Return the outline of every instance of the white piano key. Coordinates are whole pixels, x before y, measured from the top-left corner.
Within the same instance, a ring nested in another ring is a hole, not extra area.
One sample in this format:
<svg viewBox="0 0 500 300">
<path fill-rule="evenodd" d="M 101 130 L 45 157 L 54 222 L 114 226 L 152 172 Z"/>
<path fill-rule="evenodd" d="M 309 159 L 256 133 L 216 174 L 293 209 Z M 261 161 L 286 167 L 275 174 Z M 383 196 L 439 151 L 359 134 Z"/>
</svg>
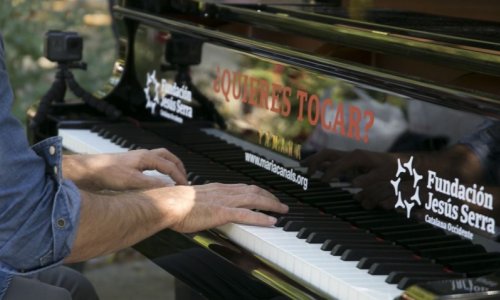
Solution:
<svg viewBox="0 0 500 300">
<path fill-rule="evenodd" d="M 231 239 L 249 250 L 254 249 L 256 254 L 270 261 L 286 274 L 314 290 L 322 292 L 327 296 L 342 299 L 356 300 L 367 299 L 393 299 L 402 293 L 395 285 L 385 283 L 385 276 L 375 276 L 368 274 L 366 270 L 356 269 L 357 262 L 342 261 L 339 256 L 333 256 L 327 251 L 322 251 L 319 244 L 308 244 L 303 240 L 296 238 L 296 232 L 285 232 L 280 228 L 268 228 L 234 224 L 229 224 L 218 228 Z M 253 247 L 248 241 L 255 240 L 259 240 L 258 247 Z"/>
</svg>

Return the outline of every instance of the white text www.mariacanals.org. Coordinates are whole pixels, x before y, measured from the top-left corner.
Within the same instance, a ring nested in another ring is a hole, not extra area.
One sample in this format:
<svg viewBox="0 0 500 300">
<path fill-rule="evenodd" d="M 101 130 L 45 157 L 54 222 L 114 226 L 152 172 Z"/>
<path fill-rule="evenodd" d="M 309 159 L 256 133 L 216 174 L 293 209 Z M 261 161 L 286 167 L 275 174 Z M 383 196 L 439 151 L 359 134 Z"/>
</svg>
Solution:
<svg viewBox="0 0 500 300">
<path fill-rule="evenodd" d="M 245 152 L 245 161 L 262 168 L 282 177 L 292 182 L 302 186 L 305 191 L 308 187 L 308 178 L 296 174 L 293 168 L 286 168 L 277 164 L 272 160 L 271 161 L 264 158 L 248 152 Z"/>
</svg>

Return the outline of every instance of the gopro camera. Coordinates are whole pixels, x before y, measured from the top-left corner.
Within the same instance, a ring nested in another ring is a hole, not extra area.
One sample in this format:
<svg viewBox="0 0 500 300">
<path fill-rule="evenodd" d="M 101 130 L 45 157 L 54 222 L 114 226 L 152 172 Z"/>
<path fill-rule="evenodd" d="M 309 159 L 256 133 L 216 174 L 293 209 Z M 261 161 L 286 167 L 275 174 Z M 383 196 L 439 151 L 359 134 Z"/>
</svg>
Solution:
<svg viewBox="0 0 500 300">
<path fill-rule="evenodd" d="M 77 62 L 82 59 L 83 43 L 83 38 L 76 32 L 48 31 L 45 36 L 44 49 L 44 56 L 51 61 L 60 63 Z"/>
</svg>

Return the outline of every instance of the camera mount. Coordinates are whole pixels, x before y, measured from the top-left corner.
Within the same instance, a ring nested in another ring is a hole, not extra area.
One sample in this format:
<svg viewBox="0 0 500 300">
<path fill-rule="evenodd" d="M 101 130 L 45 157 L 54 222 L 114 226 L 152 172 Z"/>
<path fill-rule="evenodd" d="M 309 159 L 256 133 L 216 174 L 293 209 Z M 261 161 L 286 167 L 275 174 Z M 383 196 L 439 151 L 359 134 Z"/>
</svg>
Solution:
<svg viewBox="0 0 500 300">
<path fill-rule="evenodd" d="M 73 32 L 49 31 L 46 35 L 44 53 L 45 57 L 52 61 L 57 63 L 57 70 L 54 81 L 49 89 L 44 95 L 40 101 L 36 114 L 30 124 L 30 128 L 37 128 L 45 119 L 53 102 L 60 103 L 64 102 L 66 92 L 68 87 L 76 97 L 82 99 L 84 103 L 104 114 L 113 121 L 121 117 L 121 111 L 104 101 L 98 99 L 81 87 L 75 79 L 71 69 L 78 69 L 87 70 L 87 64 L 80 61 L 82 58 L 83 40 L 77 33 Z"/>
</svg>

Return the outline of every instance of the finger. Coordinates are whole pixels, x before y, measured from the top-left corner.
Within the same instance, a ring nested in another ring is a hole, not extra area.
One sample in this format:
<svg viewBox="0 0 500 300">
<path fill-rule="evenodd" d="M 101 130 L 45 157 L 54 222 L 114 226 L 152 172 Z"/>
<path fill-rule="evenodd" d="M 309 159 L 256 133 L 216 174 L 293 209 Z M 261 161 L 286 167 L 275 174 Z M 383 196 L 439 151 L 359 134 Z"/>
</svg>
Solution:
<svg viewBox="0 0 500 300">
<path fill-rule="evenodd" d="M 164 148 L 157 148 L 159 149 L 154 149 L 150 151 L 154 153 L 165 159 L 173 162 L 186 177 L 187 173 L 183 163 L 182 162 L 179 158 L 168 150 Z"/>
<path fill-rule="evenodd" d="M 146 175 L 139 171 L 131 178 L 131 182 L 128 186 L 132 189 L 146 189 L 159 188 L 169 186 L 173 186 L 174 184 L 173 182 L 164 178 L 155 176 Z"/>
<path fill-rule="evenodd" d="M 165 174 L 169 175 L 177 184 L 184 185 L 188 184 L 187 178 L 184 172 L 182 172 L 174 162 L 168 160 L 158 156 L 146 154 L 143 158 L 142 169 L 153 169 Z"/>
<path fill-rule="evenodd" d="M 254 194 L 243 194 L 241 195 L 232 195 L 234 196 L 226 195 L 218 198 L 218 203 L 221 205 L 236 207 L 251 209 L 256 209 L 264 211 L 270 211 L 279 213 L 284 214 L 288 212 L 288 206 L 280 202 L 276 199 Z"/>
<path fill-rule="evenodd" d="M 385 181 L 383 182 L 388 182 L 388 181 L 379 169 L 375 170 L 371 170 L 370 172 L 358 176 L 352 180 L 352 185 L 355 187 L 363 188 L 371 185 L 378 182 Z"/>
<path fill-rule="evenodd" d="M 168 160 L 163 159 L 159 159 L 156 166 L 156 170 L 162 173 L 167 174 L 172 177 L 177 184 L 183 185 L 187 185 L 188 183 L 187 177 L 185 173 L 181 170 L 179 169 L 177 165 L 172 162 Z"/>
<path fill-rule="evenodd" d="M 344 152 L 335 150 L 325 150 L 318 151 L 318 153 L 314 154 L 307 158 L 302 161 L 301 164 L 308 167 L 308 173 L 309 175 L 313 174 L 317 171 L 322 170 L 326 162 L 332 162 L 337 160 L 341 158 L 344 154 Z"/>
<path fill-rule="evenodd" d="M 240 184 L 231 184 L 213 183 L 208 184 L 199 186 L 201 190 L 208 192 L 223 193 L 235 196 L 237 195 L 250 194 L 254 194 L 270 198 L 277 200 L 276 196 L 266 190 L 261 188 L 254 185 Z"/>
<path fill-rule="evenodd" d="M 330 166 L 325 172 L 322 178 L 323 181 L 328 181 L 334 178 L 352 177 L 354 175 L 361 169 L 366 169 L 373 164 L 367 156 L 368 152 L 360 150 L 356 150 L 345 155 Z"/>
<path fill-rule="evenodd" d="M 243 208 L 226 208 L 222 210 L 222 213 L 226 214 L 226 222 L 232 222 L 242 224 L 262 226 L 273 226 L 277 222 L 276 218 L 267 215 L 259 212 L 255 212 L 251 210 Z"/>
<path fill-rule="evenodd" d="M 376 183 L 365 188 L 357 194 L 355 195 L 355 199 L 359 200 L 364 208 L 368 209 L 372 209 L 380 206 L 380 204 L 386 201 L 395 201 L 394 197 L 394 191 L 390 185 L 391 184 L 378 184 Z"/>
</svg>

